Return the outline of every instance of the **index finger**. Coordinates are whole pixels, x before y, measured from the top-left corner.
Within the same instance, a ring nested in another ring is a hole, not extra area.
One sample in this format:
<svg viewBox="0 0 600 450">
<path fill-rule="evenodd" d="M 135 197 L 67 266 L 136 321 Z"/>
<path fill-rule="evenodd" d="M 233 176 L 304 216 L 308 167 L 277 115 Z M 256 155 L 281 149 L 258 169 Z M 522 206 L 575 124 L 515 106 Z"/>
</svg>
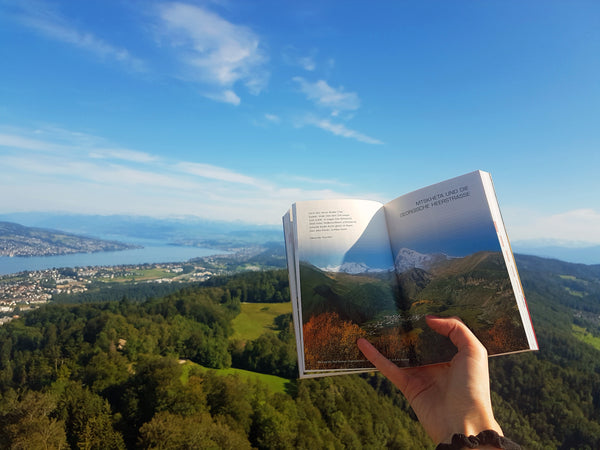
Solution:
<svg viewBox="0 0 600 450">
<path fill-rule="evenodd" d="M 406 385 L 407 381 L 406 374 L 395 364 L 384 356 L 368 341 L 364 338 L 358 338 L 357 345 L 363 354 L 381 373 L 396 384 L 397 387 L 402 391 Z"/>
</svg>

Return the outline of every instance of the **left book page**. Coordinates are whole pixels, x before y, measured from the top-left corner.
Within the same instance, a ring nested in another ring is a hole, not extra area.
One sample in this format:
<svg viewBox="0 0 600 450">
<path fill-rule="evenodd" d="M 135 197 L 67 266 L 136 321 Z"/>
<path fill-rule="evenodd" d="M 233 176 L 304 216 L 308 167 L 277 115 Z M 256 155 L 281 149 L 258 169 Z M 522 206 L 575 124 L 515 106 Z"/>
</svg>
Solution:
<svg viewBox="0 0 600 450">
<path fill-rule="evenodd" d="M 372 365 L 362 356 L 356 344 L 358 337 L 363 336 L 368 323 L 384 311 L 395 311 L 394 288 L 395 284 L 394 265 L 382 203 L 364 200 L 322 200 L 295 203 L 283 219 L 294 320 L 297 341 L 299 372 L 301 378 L 331 373 L 373 370 Z"/>
</svg>

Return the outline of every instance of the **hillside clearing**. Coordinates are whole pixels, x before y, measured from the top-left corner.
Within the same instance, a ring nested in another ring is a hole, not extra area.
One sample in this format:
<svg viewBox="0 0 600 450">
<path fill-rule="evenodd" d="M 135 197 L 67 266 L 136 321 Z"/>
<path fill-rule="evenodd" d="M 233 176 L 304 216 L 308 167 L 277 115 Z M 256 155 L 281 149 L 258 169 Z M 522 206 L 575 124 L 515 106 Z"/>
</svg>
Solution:
<svg viewBox="0 0 600 450">
<path fill-rule="evenodd" d="M 234 329 L 234 333 L 231 339 L 247 341 L 256 339 L 265 332 L 274 329 L 273 321 L 277 316 L 292 312 L 291 303 L 286 302 L 284 303 L 242 303 L 240 313 L 232 322 Z"/>
</svg>

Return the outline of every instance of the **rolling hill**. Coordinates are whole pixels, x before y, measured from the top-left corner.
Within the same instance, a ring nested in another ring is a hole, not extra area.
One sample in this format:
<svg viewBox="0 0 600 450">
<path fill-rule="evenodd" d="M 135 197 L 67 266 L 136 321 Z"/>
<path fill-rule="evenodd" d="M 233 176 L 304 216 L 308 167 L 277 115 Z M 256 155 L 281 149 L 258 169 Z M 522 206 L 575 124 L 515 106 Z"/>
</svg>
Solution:
<svg viewBox="0 0 600 450">
<path fill-rule="evenodd" d="M 121 250 L 137 248 L 139 246 L 113 241 L 103 240 L 50 229 L 28 227 L 12 222 L 0 222 L 0 256 L 40 256 L 59 255 L 75 253 L 84 253 Z"/>
</svg>

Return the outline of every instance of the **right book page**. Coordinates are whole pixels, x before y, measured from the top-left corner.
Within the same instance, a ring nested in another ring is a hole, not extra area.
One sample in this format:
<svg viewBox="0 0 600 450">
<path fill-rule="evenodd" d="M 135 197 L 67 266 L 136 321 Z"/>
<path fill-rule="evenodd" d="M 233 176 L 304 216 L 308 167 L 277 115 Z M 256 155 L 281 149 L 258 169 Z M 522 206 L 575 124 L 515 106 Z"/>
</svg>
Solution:
<svg viewBox="0 0 600 450">
<path fill-rule="evenodd" d="M 538 349 L 518 275 L 489 174 L 480 170 L 412 192 L 391 201 L 384 206 L 398 282 L 398 308 L 403 319 L 406 342 L 409 347 L 409 366 L 428 364 L 449 360 L 456 351 L 452 344 L 429 329 L 424 320 L 426 315 L 457 316 L 465 322 L 492 355 Z"/>
</svg>

